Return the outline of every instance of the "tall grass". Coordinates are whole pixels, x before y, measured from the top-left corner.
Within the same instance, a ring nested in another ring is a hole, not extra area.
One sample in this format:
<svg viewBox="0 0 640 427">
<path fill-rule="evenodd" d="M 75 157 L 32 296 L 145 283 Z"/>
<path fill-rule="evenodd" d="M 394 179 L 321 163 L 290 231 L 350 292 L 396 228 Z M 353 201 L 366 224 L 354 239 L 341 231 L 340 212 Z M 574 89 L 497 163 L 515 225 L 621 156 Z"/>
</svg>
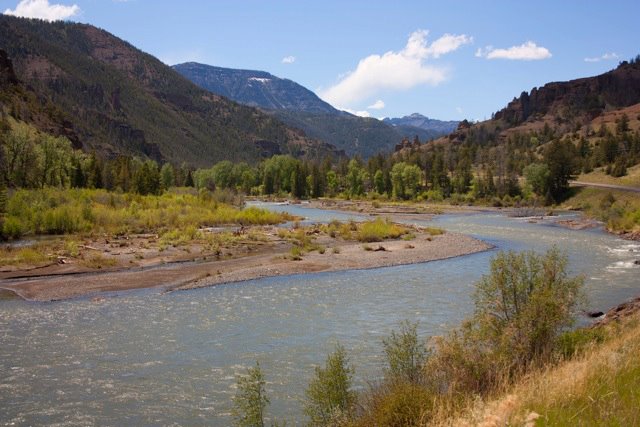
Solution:
<svg viewBox="0 0 640 427">
<path fill-rule="evenodd" d="M 636 315 L 620 324 L 608 325 L 607 340 L 603 343 L 595 343 L 571 359 L 557 365 L 549 366 L 531 374 L 522 381 L 505 390 L 503 395 L 485 401 L 470 402 L 457 418 L 442 417 L 433 425 L 458 425 L 462 426 L 483 425 L 600 426 L 640 426 L 640 329 L 640 315 Z"/>
<path fill-rule="evenodd" d="M 387 239 L 396 239 L 403 235 L 408 233 L 408 229 L 399 225 L 393 223 L 387 219 L 377 218 L 377 219 L 359 224 L 357 235 L 357 240 L 364 242 L 378 242 Z"/>
<path fill-rule="evenodd" d="M 609 230 L 616 232 L 631 231 L 640 231 L 640 198 L 636 193 L 604 189 L 592 188 L 582 188 L 576 190 L 576 194 L 565 202 L 562 206 L 577 209 L 581 209 L 588 215 L 604 222 Z"/>
<path fill-rule="evenodd" d="M 68 234 L 87 232 L 116 234 L 135 233 L 163 233 L 170 230 L 225 225 L 259 225 L 280 223 L 292 219 L 289 215 L 272 212 L 254 207 L 240 209 L 218 201 L 213 193 L 169 192 L 159 196 L 115 193 L 102 190 L 78 189 L 60 189 L 46 188 L 37 190 L 18 190 L 10 197 L 2 227 L 2 233 L 5 238 L 17 238 L 26 234 Z"/>
</svg>

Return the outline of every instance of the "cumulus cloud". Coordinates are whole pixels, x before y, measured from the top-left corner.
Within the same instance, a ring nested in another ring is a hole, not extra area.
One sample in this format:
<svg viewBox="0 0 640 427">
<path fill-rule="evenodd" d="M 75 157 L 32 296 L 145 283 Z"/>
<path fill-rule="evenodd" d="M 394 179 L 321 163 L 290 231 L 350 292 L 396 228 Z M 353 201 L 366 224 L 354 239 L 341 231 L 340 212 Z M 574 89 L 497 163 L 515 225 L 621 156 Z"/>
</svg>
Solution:
<svg viewBox="0 0 640 427">
<path fill-rule="evenodd" d="M 281 62 L 284 64 L 291 64 L 295 62 L 296 60 L 295 56 L 287 56 L 283 58 Z"/>
<path fill-rule="evenodd" d="M 475 56 L 478 57 L 483 57 L 487 59 L 498 59 L 521 60 L 540 60 L 550 58 L 552 55 L 550 51 L 546 48 L 541 46 L 537 46 L 536 42 L 528 41 L 521 45 L 508 48 L 495 48 L 492 46 L 488 46 L 483 49 L 477 49 Z"/>
<path fill-rule="evenodd" d="M 69 6 L 58 4 L 49 4 L 49 0 L 21 0 L 14 10 L 8 9 L 4 10 L 4 14 L 22 17 L 43 19 L 49 21 L 64 20 L 76 15 L 80 12 L 80 8 L 76 4 Z"/>
<path fill-rule="evenodd" d="M 418 30 L 411 34 L 405 47 L 399 51 L 390 51 L 380 55 L 374 54 L 360 60 L 356 69 L 340 77 L 338 83 L 320 93 L 321 97 L 333 105 L 352 105 L 357 102 L 371 97 L 383 90 L 406 90 L 421 84 L 437 85 L 447 79 L 448 75 L 446 68 L 425 64 L 426 59 L 436 58 L 453 51 L 464 45 L 472 42 L 472 38 L 466 35 L 456 35 L 446 34 L 429 44 L 427 40 L 428 31 Z"/>
<path fill-rule="evenodd" d="M 597 62 L 609 60 L 615 60 L 619 59 L 619 55 L 618 54 L 611 52 L 613 53 L 606 53 L 598 57 L 590 57 L 584 58 L 585 63 L 586 62 Z"/>
<path fill-rule="evenodd" d="M 367 109 L 371 109 L 378 110 L 385 108 L 385 104 L 384 101 L 379 99 L 374 103 L 373 104 L 368 106 Z"/>
</svg>

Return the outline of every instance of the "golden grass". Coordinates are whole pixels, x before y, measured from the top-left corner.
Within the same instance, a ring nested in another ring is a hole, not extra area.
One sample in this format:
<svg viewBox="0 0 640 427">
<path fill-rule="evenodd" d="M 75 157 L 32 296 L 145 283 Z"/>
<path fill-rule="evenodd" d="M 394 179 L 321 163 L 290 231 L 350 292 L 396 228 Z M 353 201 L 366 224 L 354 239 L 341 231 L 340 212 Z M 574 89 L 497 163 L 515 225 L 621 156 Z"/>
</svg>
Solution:
<svg viewBox="0 0 640 427">
<path fill-rule="evenodd" d="M 45 245 L 35 245 L 30 247 L 14 248 L 4 247 L 0 248 L 0 266 L 13 265 L 13 266 L 32 265 L 36 265 L 52 261 L 52 256 L 48 253 L 49 247 Z"/>
<path fill-rule="evenodd" d="M 610 325 L 609 341 L 593 346 L 574 358 L 531 374 L 499 397 L 485 401 L 478 399 L 469 403 L 453 417 L 441 417 L 432 425 L 447 426 L 467 426 L 538 425 L 567 426 L 616 425 L 623 426 L 640 425 L 640 336 L 640 315 L 636 314 L 621 324 Z"/>
<path fill-rule="evenodd" d="M 580 188 L 573 190 L 577 193 L 562 204 L 563 208 L 582 210 L 589 216 L 604 222 L 609 230 L 614 231 L 635 231 L 640 230 L 640 198 L 637 193 L 596 188 Z"/>
<path fill-rule="evenodd" d="M 388 239 L 396 239 L 409 232 L 408 228 L 393 223 L 387 219 L 385 221 L 381 218 L 377 218 L 374 220 L 365 222 L 358 224 L 357 239 L 362 242 L 376 242 Z"/>
<path fill-rule="evenodd" d="M 636 187 L 640 187 L 640 164 L 639 164 L 627 169 L 627 175 L 617 178 L 608 175 L 604 172 L 604 168 L 599 168 L 587 174 L 582 174 L 578 176 L 577 181 L 596 183 Z"/>
</svg>

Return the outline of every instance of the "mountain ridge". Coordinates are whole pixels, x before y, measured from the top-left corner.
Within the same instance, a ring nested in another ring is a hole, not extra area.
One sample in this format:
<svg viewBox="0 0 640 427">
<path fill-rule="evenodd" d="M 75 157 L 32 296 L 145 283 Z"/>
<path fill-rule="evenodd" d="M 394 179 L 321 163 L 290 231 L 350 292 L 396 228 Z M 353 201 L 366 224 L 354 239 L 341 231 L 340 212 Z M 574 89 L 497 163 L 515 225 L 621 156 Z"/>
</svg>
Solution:
<svg viewBox="0 0 640 427">
<path fill-rule="evenodd" d="M 343 150 L 350 155 L 360 155 L 366 158 L 381 152 L 391 152 L 396 145 L 405 138 L 412 138 L 417 136 L 424 141 L 449 133 L 451 126 L 441 129 L 430 129 L 426 126 L 395 125 L 372 118 L 364 118 L 336 109 L 321 99 L 312 91 L 291 80 L 278 77 L 266 71 L 227 68 L 193 62 L 189 62 L 172 66 L 182 75 L 201 87 L 215 94 L 228 97 L 236 102 L 260 108 L 290 126 L 303 130 L 307 136 L 327 142 Z M 426 119 L 432 123 L 440 122 L 432 119 Z"/>
<path fill-rule="evenodd" d="M 265 109 L 277 110 L 282 109 L 318 113 L 341 114 L 341 112 L 319 98 L 316 94 L 302 86 L 292 80 L 278 77 L 266 71 L 257 70 L 233 69 L 191 62 L 179 64 L 171 67 L 199 86 L 212 92 L 226 97 L 242 104 Z"/>
<path fill-rule="evenodd" d="M 573 139 L 580 137 L 595 141 L 605 128 L 610 132 L 614 132 L 617 123 L 623 115 L 627 114 L 628 126 L 632 129 L 638 129 L 640 124 L 640 114 L 634 113 L 640 109 L 640 55 L 630 61 L 622 61 L 617 67 L 602 74 L 565 81 L 551 82 L 522 93 L 492 115 L 491 119 L 475 123 L 471 123 L 465 120 L 450 134 L 434 140 L 429 144 L 422 145 L 426 149 L 434 145 L 463 144 L 473 140 L 482 144 L 498 144 L 523 135 L 545 135 L 545 139 L 552 140 L 569 136 Z M 396 147 L 396 152 L 409 148 L 411 144 L 401 144 Z M 633 116 L 629 116 L 626 112 L 632 112 Z"/>
<path fill-rule="evenodd" d="M 155 58 L 114 35 L 90 25 L 66 22 L 50 22 L 0 15 L 0 49 L 5 51 L 23 90 L 31 94 L 32 100 L 27 103 L 9 90 L 4 98 L 4 109 L 16 113 L 19 120 L 32 121 L 30 110 L 38 111 L 38 105 L 51 105 L 58 112 L 47 119 L 55 122 L 55 126 L 69 129 L 85 149 L 106 155 L 130 154 L 175 162 L 186 162 L 194 166 L 205 166 L 220 160 L 254 160 L 266 155 L 285 153 L 301 156 L 311 155 L 341 154 L 334 147 L 306 137 L 301 131 L 288 127 L 275 118 L 254 108 L 243 106 L 201 89 Z"/>
</svg>

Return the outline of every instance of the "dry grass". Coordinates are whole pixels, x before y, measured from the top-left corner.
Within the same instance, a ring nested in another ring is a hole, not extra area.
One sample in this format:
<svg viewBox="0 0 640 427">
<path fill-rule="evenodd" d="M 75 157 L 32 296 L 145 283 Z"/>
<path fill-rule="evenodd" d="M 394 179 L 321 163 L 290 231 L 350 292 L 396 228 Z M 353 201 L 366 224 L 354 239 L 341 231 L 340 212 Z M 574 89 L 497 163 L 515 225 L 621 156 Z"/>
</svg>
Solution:
<svg viewBox="0 0 640 427">
<path fill-rule="evenodd" d="M 640 197 L 635 193 L 623 191 L 610 190 L 595 188 L 581 188 L 576 190 L 576 194 L 562 204 L 562 208 L 579 209 L 583 211 L 589 216 L 604 222 L 609 230 L 614 231 L 632 231 L 640 229 Z"/>
<path fill-rule="evenodd" d="M 581 174 L 577 179 L 577 181 L 604 184 L 617 185 L 635 187 L 640 187 L 640 164 L 627 169 L 627 175 L 617 178 L 608 175 L 604 172 L 604 168 L 599 168 L 587 174 Z"/>
<path fill-rule="evenodd" d="M 14 266 L 20 266 L 27 265 L 32 266 L 50 262 L 52 259 L 52 255 L 48 253 L 51 248 L 46 245 L 34 245 L 34 246 L 18 248 L 4 247 L 0 248 L 0 266 L 5 266 L 9 265 Z"/>
<path fill-rule="evenodd" d="M 113 258 L 107 257 L 100 253 L 97 253 L 89 255 L 80 261 L 81 264 L 89 268 L 96 269 L 108 268 L 117 266 L 117 260 Z"/>
<path fill-rule="evenodd" d="M 500 397 L 487 401 L 477 400 L 468 402 L 456 417 L 440 416 L 433 425 L 454 426 L 550 425 L 557 426 L 598 425 L 618 425 L 623 426 L 640 425 L 640 339 L 640 315 L 636 314 L 621 325 L 609 325 L 611 339 L 603 344 L 595 345 L 573 359 L 531 374 Z"/>
</svg>

